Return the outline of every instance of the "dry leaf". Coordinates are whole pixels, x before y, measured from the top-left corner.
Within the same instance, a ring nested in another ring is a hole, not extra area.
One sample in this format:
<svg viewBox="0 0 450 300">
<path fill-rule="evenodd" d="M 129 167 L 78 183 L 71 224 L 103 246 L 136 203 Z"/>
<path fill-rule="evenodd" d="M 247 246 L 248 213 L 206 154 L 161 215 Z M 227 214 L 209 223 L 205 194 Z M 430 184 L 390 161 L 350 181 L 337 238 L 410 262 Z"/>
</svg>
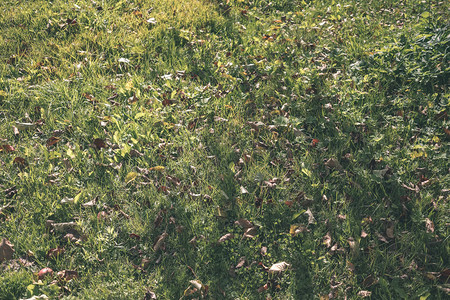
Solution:
<svg viewBox="0 0 450 300">
<path fill-rule="evenodd" d="M 268 287 L 268 283 L 264 284 L 263 286 L 259 287 L 257 291 L 258 293 L 262 293 L 263 291 L 267 290 L 269 286 Z"/>
<path fill-rule="evenodd" d="M 284 271 L 291 265 L 285 262 L 280 262 L 275 264 L 274 264 L 270 267 L 268 271 L 270 274 L 279 273 L 283 272 Z"/>
<path fill-rule="evenodd" d="M 330 232 L 328 232 L 323 238 L 323 244 L 325 244 L 327 248 L 330 248 L 332 243 L 332 239 L 331 238 Z"/>
<path fill-rule="evenodd" d="M 341 170 L 343 169 L 338 160 L 333 158 L 328 159 L 325 163 L 325 167 L 326 166 L 330 168 Z"/>
<path fill-rule="evenodd" d="M 253 224 L 249 221 L 245 219 L 240 219 L 236 221 L 235 220 L 235 224 L 236 224 L 244 228 L 249 228 L 253 227 Z"/>
<path fill-rule="evenodd" d="M 78 277 L 78 272 L 73 270 L 62 270 L 64 271 L 59 271 L 57 274 L 59 278 L 64 280 L 69 281 L 73 279 L 77 279 Z"/>
<path fill-rule="evenodd" d="M 306 226 L 299 224 L 294 224 L 290 226 L 290 233 L 292 237 L 296 236 L 300 233 L 304 232 L 308 232 L 309 231 L 306 227 Z"/>
<path fill-rule="evenodd" d="M 240 190 L 241 194 L 248 194 L 248 191 L 245 187 L 241 186 L 240 185 Z"/>
<path fill-rule="evenodd" d="M 308 215 L 308 224 L 315 224 L 316 222 L 316 220 L 313 215 L 310 209 L 308 207 L 308 210 L 304 213 Z"/>
<path fill-rule="evenodd" d="M 228 233 L 228 234 L 223 235 L 218 241 L 219 244 L 231 239 L 235 237 L 234 236 L 232 233 Z"/>
<path fill-rule="evenodd" d="M 429 233 L 433 233 L 435 231 L 435 227 L 433 221 L 432 221 L 428 218 L 425 219 L 426 225 L 426 231 Z"/>
<path fill-rule="evenodd" d="M 102 148 L 106 148 L 107 146 L 104 140 L 100 138 L 97 138 L 93 140 L 93 147 L 98 150 L 100 150 Z"/>
<path fill-rule="evenodd" d="M 254 227 L 246 228 L 243 235 L 243 238 L 254 238 L 256 236 L 257 232 L 257 228 L 255 225 Z"/>
<path fill-rule="evenodd" d="M 6 144 L 2 145 L 0 145 L 0 152 L 11 153 L 9 152 L 14 152 L 15 150 L 15 148 L 13 146 Z"/>
<path fill-rule="evenodd" d="M 366 238 L 368 235 L 363 229 L 361 232 L 361 238 Z"/>
<path fill-rule="evenodd" d="M 34 129 L 36 125 L 33 123 L 27 123 L 15 122 L 15 127 L 16 125 L 17 129 L 22 130 L 29 130 Z"/>
<path fill-rule="evenodd" d="M 162 233 L 156 242 L 153 247 L 153 249 L 155 252 L 159 250 L 161 247 L 164 241 L 168 236 L 169 235 L 165 232 L 163 233 Z"/>
<path fill-rule="evenodd" d="M 362 284 L 364 285 L 362 286 L 369 287 L 377 283 L 378 283 L 378 278 L 377 280 L 374 276 L 370 275 L 369 276 L 365 278 Z"/>
<path fill-rule="evenodd" d="M 237 269 L 243 267 L 246 261 L 245 257 L 241 257 L 238 263 L 235 268 Z"/>
<path fill-rule="evenodd" d="M 57 248 L 53 248 L 48 251 L 47 254 L 47 258 L 56 258 L 58 257 L 65 252 L 65 249 L 63 247 L 59 247 L 59 245 Z"/>
<path fill-rule="evenodd" d="M 386 234 L 388 238 L 393 239 L 394 237 L 394 230 L 395 224 L 393 222 L 389 222 L 386 229 Z"/>
<path fill-rule="evenodd" d="M 359 291 L 357 295 L 364 298 L 366 297 L 370 297 L 372 292 L 368 291 L 361 290 L 363 291 Z"/>
<path fill-rule="evenodd" d="M 10 241 L 5 238 L 3 238 L 1 243 L 0 244 L 0 262 L 1 262 L 12 259 L 13 253 L 14 255 L 15 250 L 13 249 L 14 245 L 10 243 Z"/>
</svg>

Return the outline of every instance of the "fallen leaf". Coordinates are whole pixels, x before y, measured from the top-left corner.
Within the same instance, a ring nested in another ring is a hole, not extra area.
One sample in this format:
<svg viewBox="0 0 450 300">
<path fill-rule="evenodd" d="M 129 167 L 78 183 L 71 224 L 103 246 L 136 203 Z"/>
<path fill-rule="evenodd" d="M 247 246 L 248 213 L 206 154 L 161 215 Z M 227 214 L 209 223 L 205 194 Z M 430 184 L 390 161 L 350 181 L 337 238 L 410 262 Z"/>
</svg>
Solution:
<svg viewBox="0 0 450 300">
<path fill-rule="evenodd" d="M 270 274 L 279 273 L 283 272 L 284 271 L 289 267 L 290 267 L 290 264 L 287 263 L 283 261 L 284 262 L 281 262 L 274 264 L 270 267 L 268 271 Z"/>
<path fill-rule="evenodd" d="M 74 230 L 77 226 L 78 225 L 74 222 L 56 223 L 50 221 L 51 223 L 49 224 L 55 231 L 63 233 L 68 231 L 70 230 Z"/>
<path fill-rule="evenodd" d="M 102 148 L 107 148 L 107 146 L 104 140 L 100 138 L 97 138 L 93 140 L 93 147 L 98 150 L 100 150 Z"/>
<path fill-rule="evenodd" d="M 248 191 L 245 187 L 241 186 L 240 185 L 240 190 L 241 194 L 248 194 Z"/>
<path fill-rule="evenodd" d="M 14 135 L 17 136 L 19 135 L 19 131 L 17 127 L 16 126 L 12 126 Z"/>
<path fill-rule="evenodd" d="M 382 235 L 380 233 L 376 232 L 376 234 L 379 240 L 385 243 L 388 243 L 387 239 Z"/>
<path fill-rule="evenodd" d="M 377 283 L 378 283 L 378 278 L 377 280 L 374 276 L 370 275 L 368 276 L 364 279 L 364 280 L 362 284 L 364 285 L 362 286 L 369 287 Z"/>
<path fill-rule="evenodd" d="M 331 238 L 330 232 L 328 232 L 323 238 L 323 244 L 325 244 L 327 248 L 330 248 L 332 243 L 332 239 Z"/>
<path fill-rule="evenodd" d="M 249 221 L 245 219 L 240 219 L 236 221 L 235 220 L 235 224 L 236 224 L 244 228 L 248 228 L 253 227 L 253 224 Z"/>
<path fill-rule="evenodd" d="M 79 276 L 77 271 L 71 270 L 62 270 L 57 273 L 58 277 L 63 280 L 69 281 L 73 279 L 77 279 Z"/>
<path fill-rule="evenodd" d="M 361 232 L 361 236 L 360 234 L 361 238 L 365 238 L 369 235 L 363 230 Z"/>
<path fill-rule="evenodd" d="M 267 248 L 268 247 L 265 246 L 261 247 L 260 253 L 262 256 L 266 256 L 267 254 Z"/>
<path fill-rule="evenodd" d="M 257 289 L 258 294 L 259 293 L 261 293 L 266 290 L 267 290 L 269 286 L 268 287 L 268 283 L 265 284 Z"/>
<path fill-rule="evenodd" d="M 33 123 L 27 123 L 15 122 L 15 127 L 16 125 L 17 129 L 22 130 L 30 130 L 35 128 L 37 126 Z"/>
<path fill-rule="evenodd" d="M 0 145 L 0 152 L 10 153 L 15 151 L 15 148 L 13 146 L 6 144 L 2 144 L 4 145 Z"/>
<path fill-rule="evenodd" d="M 153 247 L 153 249 L 155 252 L 159 250 L 161 247 L 164 241 L 168 236 L 169 235 L 165 232 L 161 234 L 155 243 Z"/>
<path fill-rule="evenodd" d="M 330 168 L 341 170 L 343 169 L 338 160 L 334 158 L 332 158 L 328 159 L 325 163 L 325 167 L 326 166 Z"/>
<path fill-rule="evenodd" d="M 294 224 L 290 226 L 290 233 L 292 237 L 297 236 L 299 233 L 306 232 L 309 230 L 306 227 L 306 226 L 299 224 Z"/>
<path fill-rule="evenodd" d="M 243 235 L 243 238 L 254 238 L 256 236 L 257 232 L 257 228 L 256 226 L 252 226 L 254 227 L 246 228 Z"/>
<path fill-rule="evenodd" d="M 218 242 L 219 244 L 231 239 L 235 237 L 234 236 L 232 233 L 228 233 L 224 235 L 218 240 Z"/>
<path fill-rule="evenodd" d="M 357 295 L 364 298 L 366 297 L 370 297 L 372 293 L 373 292 L 367 291 L 361 290 L 363 291 L 359 291 Z"/>
<path fill-rule="evenodd" d="M 24 158 L 20 157 L 16 157 L 13 162 L 15 164 L 20 167 L 25 167 L 27 164 L 26 160 Z"/>
<path fill-rule="evenodd" d="M 235 267 L 237 269 L 243 267 L 246 261 L 246 258 L 245 257 L 241 257 L 238 263 Z"/>
<path fill-rule="evenodd" d="M 308 208 L 306 212 L 304 213 L 308 215 L 308 224 L 315 224 L 316 222 L 316 220 L 313 215 L 310 209 Z"/>
<path fill-rule="evenodd" d="M 6 261 L 7 260 L 11 260 L 15 250 L 13 249 L 14 245 L 10 243 L 10 241 L 5 238 L 3 238 L 1 243 L 0 244 L 0 262 Z"/>
<path fill-rule="evenodd" d="M 386 229 L 386 234 L 388 238 L 393 239 L 394 237 L 394 229 L 395 225 L 394 222 L 389 222 Z"/>
<path fill-rule="evenodd" d="M 66 250 L 62 247 L 60 247 L 58 246 L 57 248 L 53 248 L 48 251 L 47 254 L 47 258 L 56 258 L 63 254 L 65 251 Z"/>
<path fill-rule="evenodd" d="M 57 144 L 60 140 L 60 138 L 58 137 L 53 136 L 49 138 L 46 143 L 47 147 L 50 147 Z"/>
<path fill-rule="evenodd" d="M 153 291 L 149 290 L 147 290 L 144 296 L 144 299 L 142 300 L 155 300 L 157 299 L 156 295 Z"/>
<path fill-rule="evenodd" d="M 435 231 L 435 227 L 433 221 L 432 221 L 428 218 L 425 219 L 426 225 L 426 231 L 429 233 L 433 233 Z"/>
</svg>

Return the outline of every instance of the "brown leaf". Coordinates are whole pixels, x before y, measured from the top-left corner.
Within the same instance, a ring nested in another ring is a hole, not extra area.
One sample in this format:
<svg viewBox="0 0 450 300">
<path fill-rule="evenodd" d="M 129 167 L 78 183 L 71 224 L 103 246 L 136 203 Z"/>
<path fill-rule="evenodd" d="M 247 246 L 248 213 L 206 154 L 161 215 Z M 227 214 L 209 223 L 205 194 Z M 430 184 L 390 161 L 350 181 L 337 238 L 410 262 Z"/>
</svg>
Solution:
<svg viewBox="0 0 450 300">
<path fill-rule="evenodd" d="M 19 135 L 19 131 L 17 127 L 13 126 L 12 125 L 13 129 L 13 132 L 15 136 L 18 136 Z"/>
<path fill-rule="evenodd" d="M 283 261 L 284 262 L 281 262 L 274 264 L 269 268 L 268 272 L 272 274 L 276 273 L 280 273 L 284 271 L 289 267 L 290 267 L 290 264 L 287 263 Z"/>
<path fill-rule="evenodd" d="M 332 243 L 332 239 L 331 238 L 330 232 L 328 232 L 323 238 L 323 244 L 325 244 L 327 248 L 330 248 Z"/>
<path fill-rule="evenodd" d="M 62 247 L 57 246 L 57 248 L 53 248 L 48 251 L 47 254 L 47 258 L 56 258 L 63 254 L 65 251 L 66 250 Z"/>
<path fill-rule="evenodd" d="M 253 224 L 249 221 L 245 219 L 240 219 L 236 221 L 235 220 L 235 224 L 236 224 L 244 228 L 245 229 L 253 227 Z"/>
<path fill-rule="evenodd" d="M 441 281 L 446 282 L 448 282 L 450 278 L 450 269 L 448 268 L 443 269 L 440 273 L 440 277 Z"/>
<path fill-rule="evenodd" d="M 27 164 L 26 160 L 24 158 L 20 157 L 16 157 L 13 162 L 15 164 L 20 167 L 25 167 Z"/>
<path fill-rule="evenodd" d="M 363 291 L 359 291 L 357 295 L 364 298 L 366 297 L 370 297 L 372 292 L 368 291 L 361 290 Z"/>
<path fill-rule="evenodd" d="M 93 147 L 98 150 L 100 150 L 102 148 L 107 148 L 107 146 L 104 140 L 100 138 L 97 138 L 93 140 Z"/>
<path fill-rule="evenodd" d="M 73 270 L 62 270 L 64 271 L 59 271 L 57 274 L 60 279 L 63 280 L 69 281 L 73 279 L 77 279 L 79 276 L 77 271 Z"/>
<path fill-rule="evenodd" d="M 308 208 L 306 212 L 304 213 L 308 215 L 308 224 L 315 224 L 316 222 L 316 220 L 313 215 L 310 209 Z"/>
<path fill-rule="evenodd" d="M 262 256 L 266 256 L 267 254 L 267 248 L 268 247 L 265 246 L 261 247 L 260 253 Z"/>
<path fill-rule="evenodd" d="M 257 289 L 257 292 L 260 293 L 261 293 L 269 288 L 268 283 L 265 284 Z"/>
<path fill-rule="evenodd" d="M 60 138 L 58 137 L 53 136 L 49 138 L 46 143 L 47 147 L 50 147 L 56 144 L 60 141 Z"/>
<path fill-rule="evenodd" d="M 10 153 L 15 151 L 15 148 L 12 146 L 8 144 L 2 144 L 4 145 L 0 145 L 0 152 Z"/>
<path fill-rule="evenodd" d="M 338 160 L 334 158 L 332 158 L 328 159 L 325 163 L 325 166 L 329 167 L 329 168 L 341 170 L 343 169 Z"/>
<path fill-rule="evenodd" d="M 235 268 L 237 269 L 243 267 L 246 261 L 246 258 L 245 257 L 241 257 L 238 263 Z"/>
<path fill-rule="evenodd" d="M 133 233 L 132 233 L 128 235 L 130 236 L 128 237 L 133 238 L 137 240 L 140 240 L 141 236 L 140 238 L 140 235 Z"/>
<path fill-rule="evenodd" d="M 377 283 L 378 283 L 378 278 L 377 280 L 374 276 L 370 275 L 368 276 L 364 279 L 364 280 L 362 284 L 364 285 L 362 286 L 369 287 Z"/>
<path fill-rule="evenodd" d="M 394 222 L 389 222 L 386 229 L 386 234 L 388 238 L 393 239 L 394 237 L 394 229 L 395 225 Z"/>
<path fill-rule="evenodd" d="M 13 249 L 14 245 L 10 243 L 10 241 L 5 238 L 3 238 L 1 243 L 0 244 L 0 262 L 6 261 L 7 260 L 11 260 L 15 250 Z"/>
<path fill-rule="evenodd" d="M 218 242 L 219 244 L 231 239 L 235 237 L 234 236 L 232 233 L 228 233 L 224 235 L 218 240 Z"/>
<path fill-rule="evenodd" d="M 426 231 L 429 233 L 433 233 L 435 231 L 435 227 L 433 221 L 432 221 L 428 218 L 425 219 L 426 225 Z"/>
<path fill-rule="evenodd" d="M 368 235 L 363 229 L 361 232 L 361 238 L 366 238 Z"/>
<path fill-rule="evenodd" d="M 159 250 L 161 247 L 164 241 L 168 236 L 169 235 L 165 232 L 161 234 L 158 239 L 153 246 L 153 249 L 155 252 Z"/>
<path fill-rule="evenodd" d="M 142 300 L 155 300 L 157 299 L 156 295 L 153 291 L 149 290 L 147 290 L 144 296 L 144 299 Z"/>
<path fill-rule="evenodd" d="M 243 238 L 254 238 L 256 236 L 257 232 L 257 228 L 258 227 L 254 226 L 250 228 L 246 228 L 243 235 Z"/>
<path fill-rule="evenodd" d="M 385 243 L 388 243 L 387 239 L 382 235 L 380 233 L 376 232 L 376 234 L 379 240 Z"/>
<path fill-rule="evenodd" d="M 310 231 L 306 228 L 306 226 L 299 224 L 294 224 L 290 226 L 290 235 L 294 237 L 298 235 L 300 233 L 306 232 Z"/>
</svg>

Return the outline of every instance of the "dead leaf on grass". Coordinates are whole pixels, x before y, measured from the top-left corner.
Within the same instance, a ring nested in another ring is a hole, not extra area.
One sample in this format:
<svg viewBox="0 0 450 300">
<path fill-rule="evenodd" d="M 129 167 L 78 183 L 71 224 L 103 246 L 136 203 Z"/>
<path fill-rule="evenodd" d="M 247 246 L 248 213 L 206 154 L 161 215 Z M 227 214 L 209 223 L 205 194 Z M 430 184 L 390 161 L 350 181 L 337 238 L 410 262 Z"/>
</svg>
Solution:
<svg viewBox="0 0 450 300">
<path fill-rule="evenodd" d="M 282 272 L 286 270 L 290 267 L 290 264 L 287 263 L 283 261 L 284 262 L 281 262 L 274 264 L 269 268 L 268 272 L 271 274 L 281 273 Z"/>
<path fill-rule="evenodd" d="M 433 221 L 432 221 L 428 218 L 425 219 L 426 225 L 426 231 L 429 233 L 433 233 L 435 231 L 435 227 Z"/>
<path fill-rule="evenodd" d="M 327 248 L 330 248 L 332 243 L 332 239 L 331 238 L 330 232 L 328 232 L 323 238 L 323 244 L 325 244 Z"/>
<path fill-rule="evenodd" d="M 370 297 L 372 293 L 373 292 L 367 291 L 361 290 L 363 291 L 359 291 L 357 295 L 364 298 L 366 297 Z"/>
<path fill-rule="evenodd" d="M 228 233 L 224 235 L 218 240 L 218 242 L 219 244 L 231 239 L 235 237 L 234 236 L 232 233 Z"/>
<path fill-rule="evenodd" d="M 253 227 L 253 224 L 249 221 L 245 219 L 240 219 L 236 221 L 235 220 L 235 224 L 236 224 L 244 228 L 244 229 Z"/>
<path fill-rule="evenodd" d="M 1 243 L 0 244 L 0 262 L 1 262 L 12 259 L 13 253 L 14 255 L 15 250 L 13 249 L 14 245 L 10 243 L 10 241 L 5 238 L 3 238 Z"/>
<path fill-rule="evenodd" d="M 153 247 L 153 249 L 155 252 L 159 250 L 161 247 L 163 243 L 168 236 L 169 235 L 165 232 L 161 234 L 155 243 Z"/>
</svg>

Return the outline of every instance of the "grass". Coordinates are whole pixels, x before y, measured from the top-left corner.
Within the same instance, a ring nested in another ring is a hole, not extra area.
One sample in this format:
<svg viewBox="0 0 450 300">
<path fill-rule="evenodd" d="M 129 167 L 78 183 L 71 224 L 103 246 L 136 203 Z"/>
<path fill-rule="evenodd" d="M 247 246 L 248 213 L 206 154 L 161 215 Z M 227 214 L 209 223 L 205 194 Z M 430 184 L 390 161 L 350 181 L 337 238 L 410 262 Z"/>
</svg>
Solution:
<svg viewBox="0 0 450 300">
<path fill-rule="evenodd" d="M 0 189 L 0 236 L 15 245 L 11 258 L 0 254 L 0 299 L 19 299 L 46 294 L 49 298 L 112 299 L 152 299 L 153 292 L 159 299 L 201 298 L 220 299 L 360 299 L 445 299 L 449 293 L 449 123 L 449 5 L 444 1 L 227 1 L 187 0 L 19 1 L 7 0 L 0 3 Z M 278 262 L 286 262 L 290 267 L 275 274 L 267 270 Z M 55 275 L 39 279 L 37 271 L 50 266 Z M 73 277 L 62 271 L 77 271 Z"/>
</svg>

